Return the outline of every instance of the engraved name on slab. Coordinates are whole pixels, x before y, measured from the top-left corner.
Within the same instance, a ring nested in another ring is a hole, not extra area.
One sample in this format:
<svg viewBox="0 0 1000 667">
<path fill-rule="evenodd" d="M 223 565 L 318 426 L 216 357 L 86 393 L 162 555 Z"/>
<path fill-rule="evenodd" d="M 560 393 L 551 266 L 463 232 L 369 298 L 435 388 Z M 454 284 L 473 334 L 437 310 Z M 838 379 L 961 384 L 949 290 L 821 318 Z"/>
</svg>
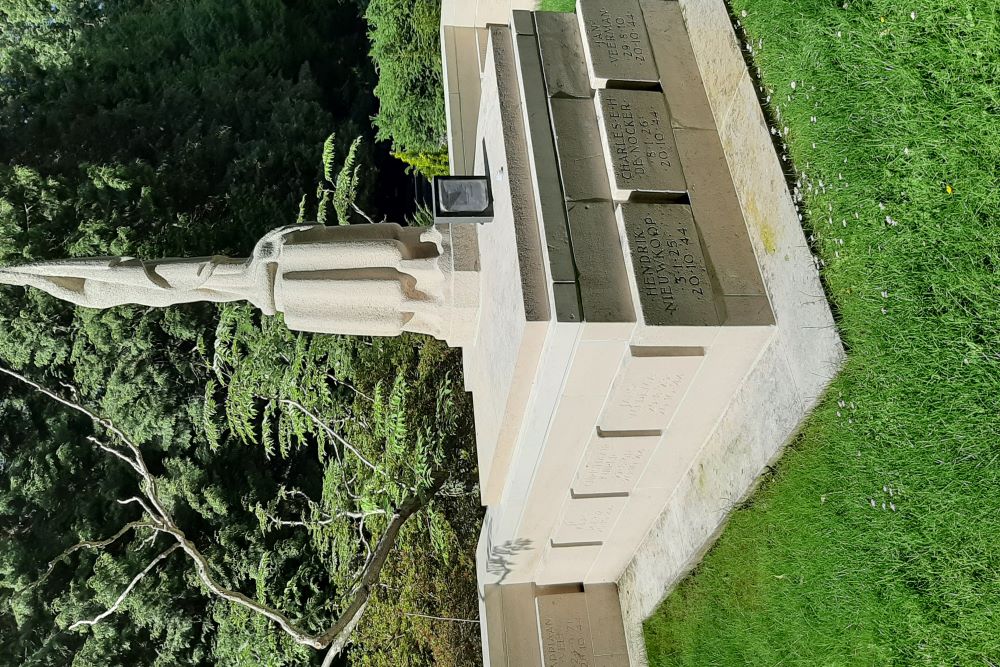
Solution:
<svg viewBox="0 0 1000 667">
<path fill-rule="evenodd" d="M 552 538 L 552 547 L 592 546 L 604 543 L 628 500 L 624 497 L 572 499 L 568 501 L 562 518 Z"/>
<path fill-rule="evenodd" d="M 701 348 L 663 348 L 664 356 L 634 356 L 628 359 L 616 382 L 598 426 L 605 432 L 620 431 L 653 431 L 666 429 L 675 413 L 704 358 Z"/>
<path fill-rule="evenodd" d="M 590 441 L 581 466 L 572 487 L 573 496 L 625 495 L 635 487 L 650 457 L 660 440 L 660 436 L 620 437 L 605 437 L 595 434 Z"/>
<path fill-rule="evenodd" d="M 686 193 L 687 188 L 672 131 L 669 113 L 662 93 L 640 91 L 600 90 L 596 98 L 598 117 L 613 194 L 617 201 L 627 201 L 634 192 L 674 195 Z"/>
<path fill-rule="evenodd" d="M 586 598 L 584 593 L 572 593 L 540 596 L 537 601 L 544 667 L 592 667 L 595 663 L 594 653 Z"/>
<path fill-rule="evenodd" d="M 659 79 L 648 32 L 638 0 L 578 0 L 577 13 L 584 39 L 584 49 L 591 80 L 595 88 L 602 88 L 611 83 L 625 82 L 643 85 L 655 85 Z"/>
<path fill-rule="evenodd" d="M 677 326 L 707 326 L 721 324 L 709 270 L 690 206 L 675 204 L 623 204 L 618 207 L 617 215 L 626 239 L 641 307 L 645 321 L 648 325 Z"/>
</svg>

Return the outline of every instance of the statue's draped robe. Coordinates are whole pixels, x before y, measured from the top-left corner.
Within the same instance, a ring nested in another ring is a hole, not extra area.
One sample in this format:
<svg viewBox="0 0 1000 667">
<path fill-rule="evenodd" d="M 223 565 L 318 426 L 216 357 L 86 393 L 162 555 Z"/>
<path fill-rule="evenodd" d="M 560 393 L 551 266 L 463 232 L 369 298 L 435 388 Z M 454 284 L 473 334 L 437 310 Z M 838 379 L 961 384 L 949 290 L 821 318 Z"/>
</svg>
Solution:
<svg viewBox="0 0 1000 667">
<path fill-rule="evenodd" d="M 223 302 L 247 300 L 269 315 L 282 312 L 290 329 L 327 333 L 392 336 L 407 331 L 442 336 L 442 308 L 445 286 L 445 267 L 441 266 L 441 233 L 433 228 L 404 228 L 394 223 L 335 227 L 299 225 L 274 230 L 261 239 L 250 258 L 241 260 L 218 256 L 197 258 L 144 261 L 134 258 L 106 257 L 67 260 L 0 269 L 0 282 L 33 287 L 83 307 L 106 308 L 128 304 L 161 307 L 198 301 Z"/>
</svg>

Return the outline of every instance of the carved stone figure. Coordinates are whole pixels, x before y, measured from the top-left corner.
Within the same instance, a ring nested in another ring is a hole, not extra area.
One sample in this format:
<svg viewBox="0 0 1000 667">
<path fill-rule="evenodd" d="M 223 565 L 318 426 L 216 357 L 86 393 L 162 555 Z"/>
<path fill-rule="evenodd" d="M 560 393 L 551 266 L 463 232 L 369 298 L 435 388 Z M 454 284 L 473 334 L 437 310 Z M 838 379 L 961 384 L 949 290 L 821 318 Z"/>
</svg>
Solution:
<svg viewBox="0 0 1000 667">
<path fill-rule="evenodd" d="M 80 306 L 100 309 L 129 304 L 159 307 L 198 301 L 223 302 L 246 300 L 270 315 L 282 313 L 290 329 L 320 333 L 391 336 L 409 332 L 429 334 L 455 345 L 465 344 L 475 327 L 475 310 L 468 301 L 461 308 L 454 300 L 455 286 L 450 241 L 438 228 L 405 228 L 395 224 L 368 224 L 348 226 L 299 225 L 280 228 L 265 235 L 257 244 L 250 259 L 236 259 L 220 256 L 145 261 L 127 257 L 100 257 L 39 263 L 0 269 L 0 283 L 33 287 Z"/>
</svg>

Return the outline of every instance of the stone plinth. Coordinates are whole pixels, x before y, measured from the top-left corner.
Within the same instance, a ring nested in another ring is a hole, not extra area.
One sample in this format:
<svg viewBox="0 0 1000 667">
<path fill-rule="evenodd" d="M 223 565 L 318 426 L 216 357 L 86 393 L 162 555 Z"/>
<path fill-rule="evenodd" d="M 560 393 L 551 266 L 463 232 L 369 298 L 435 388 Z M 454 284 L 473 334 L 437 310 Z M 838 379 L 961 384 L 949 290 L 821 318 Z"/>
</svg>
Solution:
<svg viewBox="0 0 1000 667">
<path fill-rule="evenodd" d="M 728 498 L 741 497 L 800 422 L 841 359 L 836 333 L 798 227 L 784 217 L 780 255 L 771 246 L 770 214 L 786 215 L 775 155 L 749 151 L 743 135 L 766 133 L 748 88 L 726 76 L 702 75 L 708 29 L 689 40 L 679 4 L 663 0 L 581 2 L 578 17 L 517 14 L 510 29 L 491 27 L 477 140 L 477 169 L 489 169 L 497 196 L 496 221 L 480 230 L 484 300 L 478 340 L 465 348 L 467 383 L 474 396 L 486 517 L 477 555 L 487 667 L 575 664 L 601 667 L 631 664 L 620 644 L 599 634 L 616 623 L 597 620 L 590 602 L 577 597 L 604 585 L 612 618 L 618 613 L 616 581 L 621 581 L 632 665 L 643 659 L 637 623 L 706 546 L 726 515 Z M 686 13 L 705 21 L 704 6 L 688 3 Z M 797 283 L 793 286 L 781 267 L 785 257 Z M 724 116 L 715 106 L 735 100 Z"/>
</svg>

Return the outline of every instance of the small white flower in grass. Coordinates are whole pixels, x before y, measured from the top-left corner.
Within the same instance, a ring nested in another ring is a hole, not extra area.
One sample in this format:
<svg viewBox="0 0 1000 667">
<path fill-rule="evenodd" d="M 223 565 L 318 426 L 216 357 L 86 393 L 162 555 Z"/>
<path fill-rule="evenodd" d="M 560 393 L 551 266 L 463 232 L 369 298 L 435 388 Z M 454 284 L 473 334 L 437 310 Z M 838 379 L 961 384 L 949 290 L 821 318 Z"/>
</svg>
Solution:
<svg viewBox="0 0 1000 667">
<path fill-rule="evenodd" d="M 881 504 L 882 510 L 886 510 L 887 508 L 887 506 L 885 502 L 882 502 Z"/>
<path fill-rule="evenodd" d="M 899 223 L 890 216 L 886 216 L 885 221 L 886 219 L 886 223 L 890 226 L 895 226 Z"/>
<path fill-rule="evenodd" d="M 870 505 L 872 508 L 876 508 L 877 505 L 875 500 L 872 498 L 870 498 L 869 501 Z M 859 455 L 860 457 L 860 453 L 859 451 Z"/>
<path fill-rule="evenodd" d="M 817 145 L 814 141 L 812 144 L 812 148 L 815 149 L 817 148 Z"/>
<path fill-rule="evenodd" d="M 889 294 L 887 290 L 883 290 L 881 293 L 882 298 L 888 298 Z"/>
<path fill-rule="evenodd" d="M 778 134 L 778 130 L 777 128 L 772 126 L 771 129 L 771 133 L 772 135 L 776 135 Z"/>
<path fill-rule="evenodd" d="M 912 20 L 916 20 L 916 17 L 917 15 L 915 11 L 912 11 L 910 15 L 911 19 Z"/>
<path fill-rule="evenodd" d="M 904 155 L 909 156 L 910 152 L 909 148 L 905 146 L 904 151 Z"/>
<path fill-rule="evenodd" d="M 889 488 L 888 490 L 887 484 L 883 486 L 883 491 L 884 493 L 888 493 Z"/>
<path fill-rule="evenodd" d="M 836 35 L 838 38 L 842 38 L 842 31 L 837 31 Z"/>
<path fill-rule="evenodd" d="M 826 494 L 822 494 L 820 498 L 821 503 L 826 503 L 827 499 L 827 495 Z"/>
<path fill-rule="evenodd" d="M 882 314 L 885 315 L 888 313 L 887 309 L 884 307 L 883 307 L 880 309 Z"/>
<path fill-rule="evenodd" d="M 794 81 L 794 80 L 790 82 L 790 86 L 793 90 L 797 88 L 797 81 Z"/>
<path fill-rule="evenodd" d="M 817 122 L 817 117 L 815 116 L 811 116 L 811 123 L 816 124 Z"/>
<path fill-rule="evenodd" d="M 845 220 L 842 220 L 842 227 L 845 227 L 846 229 L 847 223 L 846 218 Z"/>
<path fill-rule="evenodd" d="M 744 9 L 741 13 L 742 17 L 745 18 L 748 16 L 748 12 L 745 10 Z"/>
<path fill-rule="evenodd" d="M 880 211 L 884 211 L 885 209 L 885 207 L 884 203 L 880 202 L 879 203 L 879 207 Z"/>
<path fill-rule="evenodd" d="M 896 512 L 897 510 L 897 509 L 894 503 L 890 502 L 890 505 L 891 511 Z"/>
</svg>

